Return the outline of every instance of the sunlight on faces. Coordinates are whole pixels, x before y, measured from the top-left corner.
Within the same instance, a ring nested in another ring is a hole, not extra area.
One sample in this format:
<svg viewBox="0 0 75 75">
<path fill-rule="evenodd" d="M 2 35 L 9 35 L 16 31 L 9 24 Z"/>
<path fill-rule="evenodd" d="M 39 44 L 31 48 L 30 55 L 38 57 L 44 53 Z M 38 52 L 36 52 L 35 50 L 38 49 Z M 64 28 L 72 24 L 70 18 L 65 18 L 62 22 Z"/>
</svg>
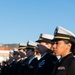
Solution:
<svg viewBox="0 0 75 75">
<path fill-rule="evenodd" d="M 65 56 L 65 55 L 68 51 L 71 46 L 68 44 L 66 44 L 63 40 L 59 40 L 61 41 L 54 42 L 53 46 L 54 54 L 55 52 L 56 56 L 61 55 L 61 56 Z"/>
</svg>

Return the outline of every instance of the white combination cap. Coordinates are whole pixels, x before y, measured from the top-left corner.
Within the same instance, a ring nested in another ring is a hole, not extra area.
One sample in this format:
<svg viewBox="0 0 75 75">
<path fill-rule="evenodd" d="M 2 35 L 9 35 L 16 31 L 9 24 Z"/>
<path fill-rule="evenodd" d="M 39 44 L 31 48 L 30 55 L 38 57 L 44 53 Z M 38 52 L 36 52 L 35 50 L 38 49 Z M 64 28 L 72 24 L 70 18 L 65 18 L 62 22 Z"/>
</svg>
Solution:
<svg viewBox="0 0 75 75">
<path fill-rule="evenodd" d="M 53 35 L 47 34 L 40 34 L 40 36 L 38 40 L 35 42 L 46 42 L 51 43 L 51 40 L 55 37 Z"/>
<path fill-rule="evenodd" d="M 36 48 L 37 46 L 38 45 L 30 40 L 27 42 L 27 47 L 25 48 Z"/>
<path fill-rule="evenodd" d="M 54 32 L 54 39 L 52 40 L 62 40 L 60 39 L 68 40 L 74 43 L 75 43 L 75 34 L 74 34 L 70 31 L 60 26 L 56 27 L 56 28 Z"/>
</svg>

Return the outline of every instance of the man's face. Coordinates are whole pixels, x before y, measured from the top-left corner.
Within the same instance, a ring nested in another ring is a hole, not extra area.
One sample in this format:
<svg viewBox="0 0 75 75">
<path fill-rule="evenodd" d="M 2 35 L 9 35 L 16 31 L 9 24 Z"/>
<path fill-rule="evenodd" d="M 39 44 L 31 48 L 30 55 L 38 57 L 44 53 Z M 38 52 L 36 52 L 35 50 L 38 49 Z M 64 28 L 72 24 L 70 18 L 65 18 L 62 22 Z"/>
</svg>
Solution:
<svg viewBox="0 0 75 75">
<path fill-rule="evenodd" d="M 62 40 L 54 42 L 53 46 L 53 50 L 56 56 L 60 55 L 63 56 L 66 54 L 68 46 L 68 44 L 67 44 Z"/>
<path fill-rule="evenodd" d="M 33 49 L 30 49 L 26 50 L 26 54 L 28 58 L 29 57 L 33 55 L 34 53 L 35 52 L 31 50 Z"/>
<path fill-rule="evenodd" d="M 37 44 L 38 48 L 38 50 L 40 53 L 48 51 L 47 50 L 46 43 L 45 42 L 41 42 Z"/>
</svg>

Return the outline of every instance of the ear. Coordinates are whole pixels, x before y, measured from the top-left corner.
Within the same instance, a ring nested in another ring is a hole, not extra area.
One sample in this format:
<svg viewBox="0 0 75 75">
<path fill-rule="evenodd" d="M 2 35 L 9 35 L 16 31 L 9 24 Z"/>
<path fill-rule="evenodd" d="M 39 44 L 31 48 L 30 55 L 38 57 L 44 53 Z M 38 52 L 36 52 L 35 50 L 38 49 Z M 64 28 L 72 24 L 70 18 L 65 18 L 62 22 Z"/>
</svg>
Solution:
<svg viewBox="0 0 75 75">
<path fill-rule="evenodd" d="M 68 47 L 71 48 L 72 44 L 70 43 L 68 43 Z"/>
<path fill-rule="evenodd" d="M 47 45 L 49 49 L 52 47 L 52 46 L 49 42 Z"/>
</svg>

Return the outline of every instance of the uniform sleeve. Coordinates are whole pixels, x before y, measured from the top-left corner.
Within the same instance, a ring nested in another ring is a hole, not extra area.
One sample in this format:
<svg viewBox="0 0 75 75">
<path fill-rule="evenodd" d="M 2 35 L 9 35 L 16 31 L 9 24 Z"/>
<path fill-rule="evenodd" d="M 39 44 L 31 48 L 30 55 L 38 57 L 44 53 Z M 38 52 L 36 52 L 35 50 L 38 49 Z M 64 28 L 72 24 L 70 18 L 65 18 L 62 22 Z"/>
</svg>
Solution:
<svg viewBox="0 0 75 75">
<path fill-rule="evenodd" d="M 75 75 L 75 60 L 71 62 L 68 68 L 67 75 Z"/>
</svg>

